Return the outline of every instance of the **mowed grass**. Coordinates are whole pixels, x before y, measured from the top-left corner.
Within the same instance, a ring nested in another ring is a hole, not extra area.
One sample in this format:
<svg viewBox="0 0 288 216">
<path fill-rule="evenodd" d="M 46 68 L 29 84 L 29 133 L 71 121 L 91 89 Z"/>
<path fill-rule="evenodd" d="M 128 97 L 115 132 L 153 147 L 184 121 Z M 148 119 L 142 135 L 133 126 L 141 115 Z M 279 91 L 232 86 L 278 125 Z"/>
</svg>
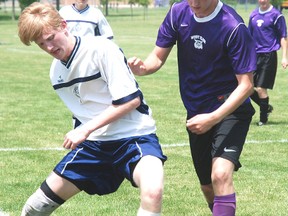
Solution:
<svg viewBox="0 0 288 216">
<path fill-rule="evenodd" d="M 47 176 L 59 160 L 66 154 L 65 150 L 56 150 L 61 147 L 63 137 L 71 128 L 71 115 L 52 89 L 49 79 L 49 69 L 52 58 L 34 45 L 27 47 L 21 44 L 17 36 L 17 22 L 7 20 L 7 14 L 0 12 L 0 17 L 5 16 L 5 20 L 0 21 L 0 153 L 0 216 L 2 211 L 12 216 L 20 216 L 21 209 L 26 200 L 37 188 Z M 288 126 L 287 97 L 288 71 L 281 68 L 281 52 L 280 50 L 278 72 L 274 90 L 269 92 L 271 103 L 274 107 L 274 112 L 270 115 L 269 124 L 263 127 L 257 127 L 256 123 L 259 119 L 259 109 L 255 105 L 256 113 L 253 119 L 241 160 L 243 167 L 234 175 L 237 194 L 237 215 L 245 216 L 256 215 L 262 216 L 287 215 L 288 193 L 288 167 L 287 163 L 288 149 L 288 137 L 287 132 Z M 153 110 L 153 115 L 157 122 L 158 135 L 168 160 L 165 164 L 165 190 L 163 204 L 163 216 L 187 215 L 204 216 L 210 214 L 200 190 L 199 185 L 191 160 L 185 129 L 185 112 L 179 95 L 177 69 L 176 48 L 174 48 L 165 65 L 158 73 L 144 77 L 136 77 L 144 93 L 147 102 Z M 150 9 L 146 12 L 140 8 L 134 8 L 132 18 L 130 9 L 111 9 L 107 18 L 113 29 L 116 43 L 123 49 L 127 57 L 138 56 L 144 59 L 154 46 L 158 28 L 169 8 Z M 131 186 L 129 182 L 125 181 L 116 193 L 105 196 L 90 196 L 82 192 L 71 199 L 53 213 L 60 216 L 73 215 L 81 216 L 108 215 L 131 216 L 135 215 L 139 204 L 139 191 Z M 255 6 L 249 6 L 247 10 L 243 7 L 238 5 L 237 10 L 247 21 L 250 12 Z M 282 12 L 288 21 L 288 10 Z"/>
</svg>

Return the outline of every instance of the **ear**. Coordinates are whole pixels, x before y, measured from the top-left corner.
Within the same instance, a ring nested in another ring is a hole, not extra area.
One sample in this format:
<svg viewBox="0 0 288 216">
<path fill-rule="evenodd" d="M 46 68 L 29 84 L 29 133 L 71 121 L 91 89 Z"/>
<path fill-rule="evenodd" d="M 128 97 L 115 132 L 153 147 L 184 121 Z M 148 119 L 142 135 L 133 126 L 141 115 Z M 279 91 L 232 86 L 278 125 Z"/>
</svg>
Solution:
<svg viewBox="0 0 288 216">
<path fill-rule="evenodd" d="M 67 27 L 67 22 L 64 20 L 62 20 L 60 25 L 61 29 L 66 29 Z"/>
<path fill-rule="evenodd" d="M 63 30 L 64 31 L 67 36 L 68 34 L 67 22 L 64 20 L 62 20 L 60 26 L 61 30 Z"/>
</svg>

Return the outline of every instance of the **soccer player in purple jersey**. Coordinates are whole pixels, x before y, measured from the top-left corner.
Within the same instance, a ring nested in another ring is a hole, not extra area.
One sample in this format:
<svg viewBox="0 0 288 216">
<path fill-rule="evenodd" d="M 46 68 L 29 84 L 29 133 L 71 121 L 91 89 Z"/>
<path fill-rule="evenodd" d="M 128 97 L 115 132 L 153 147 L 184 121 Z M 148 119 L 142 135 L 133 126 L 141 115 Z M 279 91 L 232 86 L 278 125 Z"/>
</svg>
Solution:
<svg viewBox="0 0 288 216">
<path fill-rule="evenodd" d="M 140 206 L 137 213 L 138 216 L 159 216 L 161 212 L 164 177 L 163 164 L 167 158 L 162 152 L 156 133 L 156 127 L 150 108 L 146 103 L 133 74 L 128 67 L 126 58 L 120 48 L 109 39 L 102 37 L 87 36 L 85 40 L 78 36 L 74 36 L 68 31 L 66 22 L 52 5 L 35 2 L 24 9 L 19 18 L 18 29 L 18 34 L 21 40 L 26 46 L 34 42 L 43 50 L 54 57 L 50 70 L 50 78 L 54 89 L 66 106 L 81 123 L 79 127 L 68 132 L 64 138 L 63 147 L 70 150 L 36 191 L 27 200 L 22 211 L 22 216 L 43 215 L 49 215 L 67 200 L 81 191 L 91 194 L 103 195 L 115 192 L 126 178 L 135 187 L 139 187 L 140 197 Z M 136 211 L 130 214 L 136 215 Z"/>
<path fill-rule="evenodd" d="M 258 123 L 259 127 L 265 125 L 268 121 L 268 114 L 272 112 L 273 108 L 269 103 L 268 89 L 273 89 L 277 71 L 277 52 L 282 46 L 282 57 L 281 64 L 284 69 L 288 66 L 287 55 L 287 28 L 285 20 L 283 14 L 271 5 L 270 0 L 258 0 L 259 7 L 252 12 L 250 16 L 248 28 L 250 32 L 256 43 L 257 61 L 257 69 L 254 73 L 254 82 L 255 90 L 251 97 L 254 102 L 259 105 L 260 109 L 260 120 Z"/>
<path fill-rule="evenodd" d="M 181 97 L 187 111 L 187 128 L 193 162 L 200 182 L 201 188 L 208 203 L 213 215 L 235 215 L 236 207 L 236 197 L 233 182 L 233 171 L 237 171 L 241 166 L 239 159 L 246 137 L 252 117 L 255 112 L 250 102 L 249 97 L 253 91 L 253 73 L 256 69 L 256 57 L 255 44 L 241 17 L 230 7 L 217 0 L 188 0 L 173 4 L 159 29 L 155 48 L 145 61 L 135 57 L 130 58 L 128 62 L 134 74 L 139 75 L 151 74 L 159 70 L 166 60 L 174 45 L 177 44 L 178 52 L 178 68 Z"/>
</svg>

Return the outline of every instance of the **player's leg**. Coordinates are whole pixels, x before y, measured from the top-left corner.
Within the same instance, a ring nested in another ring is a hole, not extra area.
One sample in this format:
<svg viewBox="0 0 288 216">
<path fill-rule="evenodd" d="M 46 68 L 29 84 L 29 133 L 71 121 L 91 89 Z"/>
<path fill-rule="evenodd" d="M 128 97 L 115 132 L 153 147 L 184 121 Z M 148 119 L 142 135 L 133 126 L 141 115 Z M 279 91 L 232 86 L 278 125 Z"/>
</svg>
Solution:
<svg viewBox="0 0 288 216">
<path fill-rule="evenodd" d="M 260 121 L 258 122 L 258 126 L 261 126 L 265 124 L 268 120 L 269 114 L 271 114 L 274 108 L 273 107 L 270 103 L 269 105 L 269 99 L 267 89 L 262 88 L 260 87 L 256 87 L 252 95 L 250 97 L 260 108 Z"/>
<path fill-rule="evenodd" d="M 233 172 L 238 170 L 241 166 L 239 159 L 242 151 L 249 128 L 252 117 L 255 112 L 253 108 L 250 103 L 242 105 L 236 110 L 225 118 L 215 127 L 214 134 L 214 138 L 212 150 L 212 166 L 211 177 L 214 193 L 215 195 L 214 200 L 213 215 L 234 216 L 236 211 L 236 197 L 234 188 L 233 183 Z"/>
<path fill-rule="evenodd" d="M 260 106 L 260 99 L 258 93 L 256 89 L 254 89 L 254 90 L 250 97 L 252 100 L 253 101 L 259 106 Z"/>
<path fill-rule="evenodd" d="M 138 187 L 140 190 L 140 200 L 141 200 L 137 215 L 140 216 L 156 216 L 161 214 L 163 190 L 164 190 L 164 168 L 163 170 L 164 163 L 168 158 L 163 154 L 158 138 L 156 134 L 150 134 L 137 137 L 129 137 L 118 141 L 123 144 L 117 146 L 121 147 L 121 151 L 119 150 L 115 151 L 115 160 L 114 166 L 116 166 L 119 172 L 129 180 L 134 187 Z"/>
<path fill-rule="evenodd" d="M 253 75 L 254 89 L 253 93 L 250 95 L 250 99 L 255 102 L 259 107 L 260 105 L 260 100 L 259 95 L 257 91 L 257 87 L 259 86 L 259 81 L 262 69 L 263 60 L 261 59 L 263 58 L 261 54 L 257 54 L 257 70 L 253 71 Z"/>
<path fill-rule="evenodd" d="M 71 197 L 81 191 L 74 185 L 74 184 L 52 172 L 50 176 L 44 181 L 39 189 L 33 194 L 29 198 L 26 202 L 22 210 L 21 216 L 43 215 L 49 215 L 67 200 Z"/>
<path fill-rule="evenodd" d="M 187 129 L 189 140 L 191 154 L 195 170 L 198 177 L 200 183 L 200 187 L 203 194 L 212 213 L 214 201 L 214 193 L 211 181 L 212 158 L 211 155 L 211 144 L 213 136 L 213 133 L 214 129 L 212 129 L 204 134 L 198 135 L 193 133 Z"/>
<path fill-rule="evenodd" d="M 267 123 L 268 119 L 269 109 L 269 99 L 267 89 L 259 87 L 258 86 L 257 91 L 259 95 L 260 109 L 260 121 L 258 122 L 258 126 L 261 126 Z"/>
<path fill-rule="evenodd" d="M 138 211 L 138 216 L 147 215 L 155 216 L 161 214 L 162 200 L 163 191 L 164 187 L 164 179 L 163 162 L 159 158 L 152 156 L 149 155 L 142 157 L 135 167 L 133 174 L 133 179 L 135 183 L 140 189 L 140 196 L 141 200 L 140 207 Z"/>
<path fill-rule="evenodd" d="M 230 161 L 226 159 L 218 157 L 213 159 L 212 172 L 211 176 L 213 188 L 215 196 L 214 198 L 213 215 L 233 216 L 235 215 L 236 207 L 236 199 L 235 192 L 233 184 L 233 178 L 234 164 Z"/>
<path fill-rule="evenodd" d="M 201 185 L 201 189 L 205 198 L 209 208 L 211 211 L 212 212 L 213 212 L 214 200 L 214 192 L 212 184 L 208 184 L 206 185 Z"/>
<path fill-rule="evenodd" d="M 260 126 L 261 126 L 267 123 L 269 114 L 273 111 L 273 106 L 269 104 L 268 88 L 269 89 L 273 89 L 275 81 L 277 69 L 277 54 L 275 50 L 274 52 L 261 54 L 261 58 L 259 60 L 259 66 L 257 62 L 257 66 L 258 76 L 256 82 L 257 82 L 256 87 L 257 92 L 259 96 L 260 116 L 260 120 L 258 124 Z"/>
<path fill-rule="evenodd" d="M 256 89 L 255 89 L 253 93 L 250 97 L 260 108 L 260 102 L 261 98 L 260 100 L 259 95 Z M 273 110 L 273 106 L 270 104 L 268 104 L 268 114 L 272 113 Z M 267 96 L 265 97 L 268 97 L 268 93 Z"/>
</svg>

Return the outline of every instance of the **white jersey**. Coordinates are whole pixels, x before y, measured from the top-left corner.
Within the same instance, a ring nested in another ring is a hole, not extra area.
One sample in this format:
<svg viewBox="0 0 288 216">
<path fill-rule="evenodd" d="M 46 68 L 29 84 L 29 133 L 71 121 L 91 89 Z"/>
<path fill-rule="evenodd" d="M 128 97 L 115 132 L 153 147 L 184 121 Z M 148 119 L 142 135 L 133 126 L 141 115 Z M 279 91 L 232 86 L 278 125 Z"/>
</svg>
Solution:
<svg viewBox="0 0 288 216">
<path fill-rule="evenodd" d="M 76 37 L 76 43 L 67 63 L 54 58 L 50 71 L 50 77 L 53 87 L 65 104 L 77 119 L 83 124 L 101 114 L 106 108 L 112 104 L 122 104 L 135 98 L 140 96 L 142 102 L 140 106 L 136 109 L 112 123 L 97 130 L 90 134 L 87 140 L 114 140 L 126 137 L 137 136 L 148 134 L 156 132 L 155 122 L 151 115 L 152 115 L 150 108 L 146 105 L 141 91 L 138 86 L 133 74 L 127 64 L 126 58 L 118 46 L 113 42 L 102 37 L 86 37 L 85 38 Z"/>
<path fill-rule="evenodd" d="M 81 10 L 77 9 L 74 4 L 62 7 L 59 11 L 60 15 L 66 20 L 68 27 L 69 32 L 76 36 L 87 36 L 85 35 L 103 36 L 109 39 L 113 39 L 113 32 L 108 22 L 101 11 L 98 9 L 87 5 L 87 7 Z"/>
</svg>

